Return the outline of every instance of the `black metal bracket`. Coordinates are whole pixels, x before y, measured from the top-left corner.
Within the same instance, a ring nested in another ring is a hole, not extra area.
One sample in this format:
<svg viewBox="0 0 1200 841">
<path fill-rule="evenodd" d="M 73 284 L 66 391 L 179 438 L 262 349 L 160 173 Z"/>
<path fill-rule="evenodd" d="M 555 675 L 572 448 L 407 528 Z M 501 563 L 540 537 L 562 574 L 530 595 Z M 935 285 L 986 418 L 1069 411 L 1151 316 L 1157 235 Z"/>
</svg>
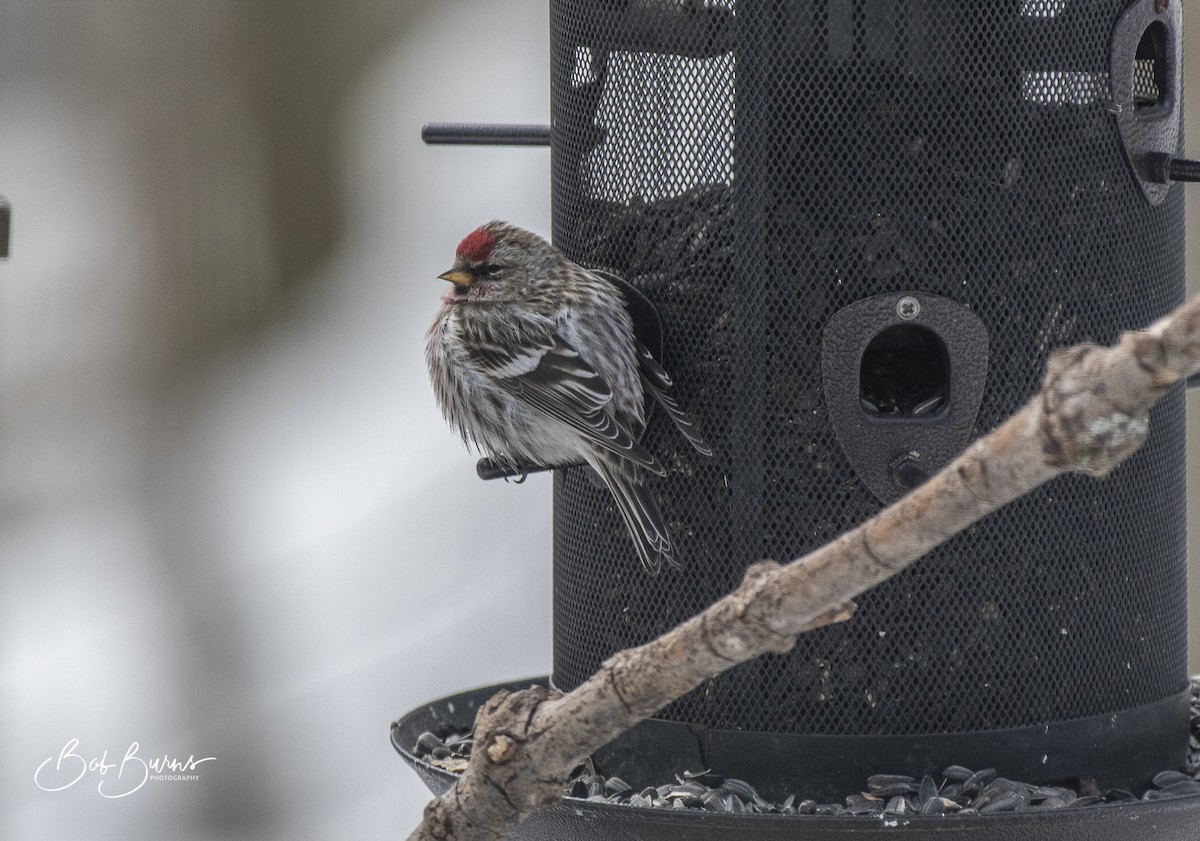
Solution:
<svg viewBox="0 0 1200 841">
<path fill-rule="evenodd" d="M 871 296 L 835 312 L 824 328 L 821 345 L 822 381 L 831 424 L 840 445 L 859 479 L 883 504 L 889 504 L 942 468 L 966 447 L 982 401 L 988 370 L 989 335 L 983 321 L 966 306 L 947 298 L 916 290 Z"/>
<path fill-rule="evenodd" d="M 564 17 L 561 40 L 577 43 L 598 51 L 640 52 L 705 59 L 731 52 L 734 45 L 734 13 L 730 7 L 701 0 L 679 0 L 669 3 L 655 2 L 625 3 L 623 12 L 615 12 L 611 4 L 579 4 L 576 10 L 578 14 Z"/>
<path fill-rule="evenodd" d="M 1169 180 L 1161 180 L 1161 173 L 1155 171 L 1155 162 L 1178 151 L 1182 118 L 1182 0 L 1132 0 L 1118 19 L 1112 34 L 1110 76 L 1112 107 L 1122 145 L 1134 176 L 1149 203 L 1156 206 L 1164 200 L 1169 189 Z M 1143 74 L 1152 77 L 1155 97 L 1143 99 L 1134 87 L 1140 64 Z"/>
<path fill-rule="evenodd" d="M 428 145 L 473 145 L 547 147 L 551 145 L 551 129 L 550 125 L 528 124 L 435 123 L 426 123 L 422 128 L 422 140 Z"/>
</svg>

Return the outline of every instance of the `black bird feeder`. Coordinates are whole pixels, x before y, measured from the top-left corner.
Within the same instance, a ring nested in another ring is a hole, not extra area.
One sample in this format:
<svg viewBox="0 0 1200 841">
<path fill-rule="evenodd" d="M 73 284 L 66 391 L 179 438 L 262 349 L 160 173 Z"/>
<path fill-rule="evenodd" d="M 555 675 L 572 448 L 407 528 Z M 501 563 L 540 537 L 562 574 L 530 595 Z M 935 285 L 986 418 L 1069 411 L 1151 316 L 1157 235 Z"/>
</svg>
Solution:
<svg viewBox="0 0 1200 841">
<path fill-rule="evenodd" d="M 1107 343 L 1180 305 L 1184 292 L 1184 187 L 1196 167 L 1181 159 L 1181 0 L 772 0 L 551 0 L 552 127 L 427 126 L 428 141 L 551 143 L 554 242 L 576 262 L 617 272 L 652 304 L 663 327 L 663 363 L 717 455 L 700 459 L 655 415 L 643 441 L 670 468 L 667 478 L 650 477 L 684 568 L 647 577 L 608 494 L 579 466 L 554 475 L 554 687 L 570 691 L 616 651 L 648 641 L 733 589 L 752 562 L 803 556 L 878 512 L 1015 411 L 1038 389 L 1051 350 L 1085 340 Z M 672 704 L 596 757 L 597 770 L 642 789 L 700 769 L 748 781 L 765 797 L 841 801 L 877 772 L 938 776 L 947 765 L 985 768 L 1039 786 L 1084 779 L 1097 791 L 1145 791 L 1157 773 L 1187 769 L 1190 719 L 1186 651 L 1184 390 L 1181 386 L 1152 411 L 1150 441 L 1105 481 L 1064 475 L 987 518 L 859 599 L 855 619 L 803 635 L 793 651 L 741 665 Z M 1200 793 L 1120 804 L 1105 802 L 1027 814 L 929 817 L 723 815 L 571 801 L 522 825 L 520 838 L 772 838 L 915 837 L 936 830 L 942 838 L 1188 839 L 1200 832 Z M 400 748 L 451 715 L 438 701 L 396 724 Z M 458 696 L 458 716 L 466 715 L 491 690 Z M 449 782 L 406 751 L 436 790 Z"/>
</svg>

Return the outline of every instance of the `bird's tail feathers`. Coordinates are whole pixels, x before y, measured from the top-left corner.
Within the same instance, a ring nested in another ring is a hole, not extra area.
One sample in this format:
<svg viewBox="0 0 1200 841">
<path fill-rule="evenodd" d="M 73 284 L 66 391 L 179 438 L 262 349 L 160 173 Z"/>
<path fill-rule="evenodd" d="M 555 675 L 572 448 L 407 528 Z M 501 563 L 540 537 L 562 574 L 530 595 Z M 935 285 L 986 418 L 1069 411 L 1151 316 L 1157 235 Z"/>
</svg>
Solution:
<svg viewBox="0 0 1200 841">
<path fill-rule="evenodd" d="M 657 575 L 664 560 L 673 567 L 680 567 L 673 555 L 673 550 L 663 517 L 649 489 L 639 481 L 636 475 L 614 464 L 607 458 L 602 456 L 589 460 L 611 492 L 644 567 L 650 575 Z"/>
</svg>

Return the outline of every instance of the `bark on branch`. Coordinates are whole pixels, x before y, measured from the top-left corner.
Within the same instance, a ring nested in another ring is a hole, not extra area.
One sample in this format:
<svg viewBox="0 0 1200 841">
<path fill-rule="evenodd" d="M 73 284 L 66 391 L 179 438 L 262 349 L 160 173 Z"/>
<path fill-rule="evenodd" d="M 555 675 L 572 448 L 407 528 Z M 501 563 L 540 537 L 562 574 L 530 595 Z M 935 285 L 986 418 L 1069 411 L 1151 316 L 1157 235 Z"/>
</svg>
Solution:
<svg viewBox="0 0 1200 841">
<path fill-rule="evenodd" d="M 1078 471 L 1102 478 L 1142 444 L 1148 432 L 1148 410 L 1169 388 L 1200 369 L 1200 299 L 1195 299 L 1144 331 L 1125 333 L 1113 348 L 1084 344 L 1056 352 L 1049 360 L 1043 387 L 1021 410 L 920 487 L 858 527 L 808 555 L 782 566 L 770 560 L 750 566 L 737 590 L 647 645 L 614 654 L 590 680 L 563 696 L 541 687 L 495 695 L 478 713 L 470 765 L 450 791 L 431 802 L 409 841 L 488 841 L 504 838 L 527 816 L 560 800 L 570 771 L 595 750 L 711 677 L 766 652 L 788 652 L 802 632 L 851 617 L 853 597 L 904 569 L 934 547 L 1000 507 L 1063 472 Z"/>
</svg>

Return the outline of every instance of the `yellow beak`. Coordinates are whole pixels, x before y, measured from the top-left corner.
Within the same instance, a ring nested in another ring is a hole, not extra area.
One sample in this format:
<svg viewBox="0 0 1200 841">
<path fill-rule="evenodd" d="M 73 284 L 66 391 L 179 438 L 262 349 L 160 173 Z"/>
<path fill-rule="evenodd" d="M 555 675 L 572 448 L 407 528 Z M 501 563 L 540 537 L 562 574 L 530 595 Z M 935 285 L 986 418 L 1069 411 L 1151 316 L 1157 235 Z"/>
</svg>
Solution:
<svg viewBox="0 0 1200 841">
<path fill-rule="evenodd" d="M 440 279 L 448 281 L 454 284 L 457 288 L 462 289 L 467 288 L 473 283 L 474 279 L 470 272 L 463 269 L 452 269 L 438 276 Z"/>
</svg>

